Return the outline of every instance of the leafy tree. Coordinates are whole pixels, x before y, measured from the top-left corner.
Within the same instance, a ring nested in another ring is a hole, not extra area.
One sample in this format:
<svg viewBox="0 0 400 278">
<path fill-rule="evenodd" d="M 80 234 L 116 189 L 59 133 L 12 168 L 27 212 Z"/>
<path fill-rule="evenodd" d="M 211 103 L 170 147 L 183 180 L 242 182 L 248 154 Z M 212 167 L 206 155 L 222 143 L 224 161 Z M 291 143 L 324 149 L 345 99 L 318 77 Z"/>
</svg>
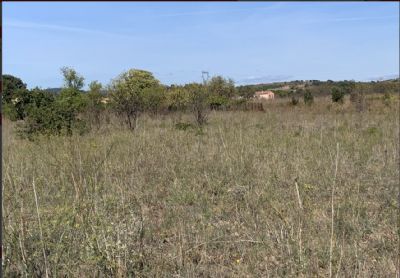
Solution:
<svg viewBox="0 0 400 278">
<path fill-rule="evenodd" d="M 26 120 L 23 124 L 19 126 L 18 132 L 22 137 L 26 137 L 32 139 L 34 135 L 39 134 L 59 134 L 62 126 L 59 123 L 59 119 L 54 104 L 55 100 L 55 96 L 51 93 L 44 90 L 38 88 L 34 88 L 30 93 L 31 99 L 30 103 L 27 106 L 27 115 Z"/>
<path fill-rule="evenodd" d="M 62 73 L 64 77 L 65 85 L 58 96 L 44 90 L 36 88 L 30 93 L 30 100 L 26 110 L 27 116 L 26 121 L 19 130 L 20 134 L 32 139 L 35 134 L 50 134 L 59 135 L 63 134 L 72 135 L 73 130 L 78 130 L 80 133 L 86 130 L 86 124 L 79 116 L 86 106 L 87 102 L 83 95 L 79 90 L 82 88 L 84 79 L 72 69 L 67 68 L 63 68 Z"/>
<path fill-rule="evenodd" d="M 62 129 L 66 131 L 67 135 L 72 135 L 72 130 L 76 128 L 83 130 L 86 124 L 82 119 L 78 118 L 79 113 L 83 112 L 84 109 L 87 105 L 87 101 L 83 96 L 80 91 L 84 85 L 84 78 L 73 69 L 64 66 L 61 70 L 64 80 L 64 87 L 61 91 L 55 102 L 55 109 L 59 115 L 57 116 L 61 121 Z"/>
<path fill-rule="evenodd" d="M 102 91 L 102 84 L 100 82 L 96 81 L 92 81 L 89 85 L 89 94 L 93 94 L 91 95 L 96 96 L 96 100 L 98 98 L 102 98 L 101 89 Z"/>
<path fill-rule="evenodd" d="M 79 132 L 83 132 L 86 127 L 86 123 L 78 117 L 80 113 L 84 111 L 85 107 L 87 106 L 87 102 L 83 95 L 79 91 L 74 88 L 64 88 L 56 99 L 55 104 L 55 109 L 57 112 L 57 118 L 59 118 L 61 122 L 62 128 L 66 133 L 68 135 L 72 135 L 74 129 L 79 129 Z"/>
<path fill-rule="evenodd" d="M 344 101 L 344 97 L 345 93 L 343 89 L 339 87 L 333 87 L 331 90 L 332 101 L 335 102 L 339 103 L 343 103 Z"/>
<path fill-rule="evenodd" d="M 31 108 L 35 107 L 40 108 L 50 107 L 53 102 L 54 104 L 55 99 L 56 99 L 55 95 L 50 92 L 41 89 L 37 87 L 33 89 L 32 89 L 30 93 L 31 95 L 31 101 L 29 105 L 28 106 L 28 112 L 29 114 Z"/>
<path fill-rule="evenodd" d="M 30 95 L 25 83 L 23 83 L 21 79 L 10 75 L 3 75 L 3 90 L 2 94 L 3 112 L 6 117 L 13 121 L 19 120 L 23 120 L 26 115 L 26 106 L 30 100 Z"/>
<path fill-rule="evenodd" d="M 112 82 L 110 86 L 110 97 L 112 100 L 114 110 L 119 114 L 124 116 L 129 127 L 132 131 L 136 126 L 136 122 L 138 117 L 143 110 L 144 106 L 144 90 L 148 88 L 154 88 L 159 86 L 160 82 L 155 78 L 151 72 L 136 69 L 132 69 L 123 73 L 114 80 Z"/>
<path fill-rule="evenodd" d="M 223 96 L 211 94 L 210 95 L 208 99 L 208 102 L 210 106 L 210 108 L 215 110 L 220 109 L 227 106 L 229 103 L 229 99 Z"/>
<path fill-rule="evenodd" d="M 104 111 L 105 110 L 104 103 L 102 103 L 102 101 L 104 97 L 102 93 L 101 92 L 102 88 L 102 84 L 98 81 L 94 81 L 89 84 L 89 91 L 87 94 L 87 110 L 90 122 L 95 125 L 99 128 L 100 128 L 101 115 Z"/>
<path fill-rule="evenodd" d="M 238 87 L 237 88 L 237 94 L 242 97 L 246 99 L 251 99 L 256 91 L 253 87 L 249 86 L 240 86 Z"/>
<path fill-rule="evenodd" d="M 144 109 L 154 114 L 158 114 L 157 113 L 162 107 L 166 100 L 165 88 L 161 86 L 154 86 L 156 87 L 146 88 L 143 91 L 143 95 Z"/>
<path fill-rule="evenodd" d="M 182 87 L 176 87 L 169 89 L 166 93 L 166 101 L 168 109 L 174 111 L 180 111 L 185 110 L 188 106 L 190 102 L 190 95 L 187 89 L 186 89 Z"/>
<path fill-rule="evenodd" d="M 195 117 L 197 123 L 200 127 L 207 123 L 208 105 L 209 94 L 209 90 L 207 85 L 203 85 L 196 83 L 190 83 L 192 84 L 187 84 L 185 87 L 188 91 L 190 95 L 190 104 Z"/>
<path fill-rule="evenodd" d="M 83 77 L 77 73 L 74 69 L 68 67 L 64 67 L 60 69 L 64 78 L 64 87 L 73 89 L 78 90 L 82 89 L 84 85 L 84 77 Z"/>
<path fill-rule="evenodd" d="M 230 98 L 234 96 L 236 92 L 236 89 L 234 85 L 234 81 L 231 79 L 226 79 L 221 76 L 215 76 L 211 78 L 211 79 L 208 83 L 210 94 L 215 95 L 222 96 L 228 98 Z"/>
<path fill-rule="evenodd" d="M 3 91 L 2 92 L 2 100 L 3 104 L 6 103 L 11 103 L 12 100 L 14 96 L 17 91 L 25 91 L 27 88 L 26 84 L 19 78 L 11 75 L 3 75 L 2 78 Z"/>
<path fill-rule="evenodd" d="M 215 76 L 211 78 L 211 79 L 208 83 L 209 94 L 209 98 L 208 100 L 212 108 L 218 108 L 222 106 L 226 106 L 231 98 L 236 94 L 236 89 L 234 85 L 234 83 L 232 79 L 226 79 L 221 76 Z"/>
<path fill-rule="evenodd" d="M 78 117 L 78 113 L 82 111 L 85 104 L 85 102 L 82 94 L 73 89 L 69 88 L 63 89 L 61 95 L 56 96 L 50 92 L 36 88 L 31 91 L 31 100 L 27 108 L 27 114 L 26 121 L 18 128 L 18 133 L 23 137 L 33 140 L 35 136 L 39 134 L 52 135 L 72 135 L 73 131 L 78 131 L 81 133 L 86 131 L 86 123 Z"/>
<path fill-rule="evenodd" d="M 314 100 L 314 97 L 312 93 L 309 89 L 307 89 L 304 91 L 303 100 L 304 98 L 304 103 L 309 105 L 313 104 Z"/>
<path fill-rule="evenodd" d="M 13 97 L 9 103 L 4 103 L 3 105 L 3 109 L 4 113 L 9 119 L 13 121 L 22 120 L 26 117 L 26 108 L 27 106 L 30 102 L 30 94 L 29 90 L 20 88 L 22 89 L 16 89 L 13 93 Z"/>
</svg>

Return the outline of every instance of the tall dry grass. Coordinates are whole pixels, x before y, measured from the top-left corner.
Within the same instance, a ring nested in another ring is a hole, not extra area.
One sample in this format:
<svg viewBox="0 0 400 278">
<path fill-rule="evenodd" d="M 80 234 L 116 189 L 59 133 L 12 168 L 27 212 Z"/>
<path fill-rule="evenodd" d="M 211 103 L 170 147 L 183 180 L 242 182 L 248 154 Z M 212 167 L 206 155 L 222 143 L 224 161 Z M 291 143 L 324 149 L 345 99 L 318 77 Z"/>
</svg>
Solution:
<svg viewBox="0 0 400 278">
<path fill-rule="evenodd" d="M 212 112 L 208 124 L 203 130 L 192 128 L 177 130 L 174 116 L 142 117 L 136 131 L 130 132 L 112 123 L 81 137 L 61 137 L 41 138 L 32 142 L 17 139 L 13 125 L 5 120 L 3 128 L 3 211 L 4 251 L 3 272 L 5 276 L 42 277 L 137 277 L 307 277 L 324 276 L 345 277 L 395 277 L 397 261 L 397 201 L 399 182 L 399 112 L 398 99 L 390 106 L 383 105 L 379 100 L 371 100 L 368 109 L 359 114 L 348 102 L 344 106 L 330 104 L 329 99 L 317 99 L 313 106 L 289 106 L 285 100 L 265 104 L 266 112 Z M 179 121 L 190 121 L 190 115 L 182 115 Z"/>
</svg>

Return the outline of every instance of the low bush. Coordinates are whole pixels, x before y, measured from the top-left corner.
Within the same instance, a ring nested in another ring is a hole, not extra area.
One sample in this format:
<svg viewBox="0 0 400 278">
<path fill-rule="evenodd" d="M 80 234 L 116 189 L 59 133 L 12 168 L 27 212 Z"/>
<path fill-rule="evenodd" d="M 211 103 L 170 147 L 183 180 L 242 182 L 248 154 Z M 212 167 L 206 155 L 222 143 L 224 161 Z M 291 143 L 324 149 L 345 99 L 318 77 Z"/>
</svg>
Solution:
<svg viewBox="0 0 400 278">
<path fill-rule="evenodd" d="M 295 106 L 299 104 L 299 99 L 297 97 L 293 96 L 292 97 L 290 103 L 291 105 Z"/>
<path fill-rule="evenodd" d="M 305 104 L 309 105 L 313 104 L 314 100 L 314 97 L 311 91 L 309 90 L 305 90 L 304 93 L 303 97 L 304 101 Z"/>
<path fill-rule="evenodd" d="M 344 103 L 344 96 L 345 94 L 343 89 L 338 87 L 335 87 L 331 89 L 331 93 L 332 101 L 338 103 Z"/>
</svg>

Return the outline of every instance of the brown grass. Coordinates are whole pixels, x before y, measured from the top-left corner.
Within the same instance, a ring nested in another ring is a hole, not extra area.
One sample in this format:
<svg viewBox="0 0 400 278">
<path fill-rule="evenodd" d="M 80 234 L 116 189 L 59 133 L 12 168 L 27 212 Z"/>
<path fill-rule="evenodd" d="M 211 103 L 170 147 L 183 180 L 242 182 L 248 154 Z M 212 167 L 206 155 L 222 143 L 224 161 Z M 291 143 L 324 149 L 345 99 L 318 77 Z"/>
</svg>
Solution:
<svg viewBox="0 0 400 278">
<path fill-rule="evenodd" d="M 332 277 L 395 277 L 397 261 L 397 202 L 399 179 L 399 103 L 397 97 L 389 107 L 378 100 L 369 100 L 369 108 L 360 114 L 347 101 L 343 106 L 330 103 L 329 99 L 317 99 L 313 106 L 289 106 L 288 100 L 265 103 L 266 112 L 211 112 L 209 122 L 202 131 L 192 128 L 177 130 L 174 124 L 174 116 L 142 117 L 136 130 L 132 132 L 111 124 L 84 136 L 68 138 L 63 137 L 41 138 L 34 142 L 16 139 L 13 123 L 3 121 L 3 213 L 4 249 L 3 272 L 5 276 L 43 277 L 48 271 L 49 277 L 130 277 L 304 277 L 329 276 L 331 263 Z M 340 147 L 335 179 L 337 143 Z M 192 121 L 191 115 L 182 115 L 183 121 Z"/>
</svg>

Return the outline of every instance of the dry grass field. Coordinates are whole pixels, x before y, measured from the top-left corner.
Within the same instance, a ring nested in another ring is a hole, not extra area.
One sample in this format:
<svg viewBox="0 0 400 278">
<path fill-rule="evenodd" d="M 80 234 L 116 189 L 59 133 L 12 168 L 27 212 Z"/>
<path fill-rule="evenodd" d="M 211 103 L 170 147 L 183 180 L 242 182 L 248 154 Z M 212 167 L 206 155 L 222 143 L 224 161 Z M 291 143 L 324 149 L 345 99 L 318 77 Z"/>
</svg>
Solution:
<svg viewBox="0 0 400 278">
<path fill-rule="evenodd" d="M 379 97 L 368 99 L 368 109 L 360 113 L 353 108 L 348 99 L 344 105 L 332 104 L 329 99 L 320 98 L 310 107 L 304 105 L 290 106 L 287 99 L 265 104 L 265 112 L 211 112 L 208 124 L 201 130 L 194 127 L 176 128 L 177 115 L 140 117 L 137 129 L 132 132 L 111 122 L 83 136 L 41 138 L 32 142 L 16 138 L 14 122 L 3 121 L 3 274 L 7 277 L 389 277 L 395 277 L 398 259 L 399 129 L 399 101 L 397 95 L 387 107 Z M 193 121 L 192 115 L 186 114 L 179 119 L 183 122 Z"/>
</svg>

